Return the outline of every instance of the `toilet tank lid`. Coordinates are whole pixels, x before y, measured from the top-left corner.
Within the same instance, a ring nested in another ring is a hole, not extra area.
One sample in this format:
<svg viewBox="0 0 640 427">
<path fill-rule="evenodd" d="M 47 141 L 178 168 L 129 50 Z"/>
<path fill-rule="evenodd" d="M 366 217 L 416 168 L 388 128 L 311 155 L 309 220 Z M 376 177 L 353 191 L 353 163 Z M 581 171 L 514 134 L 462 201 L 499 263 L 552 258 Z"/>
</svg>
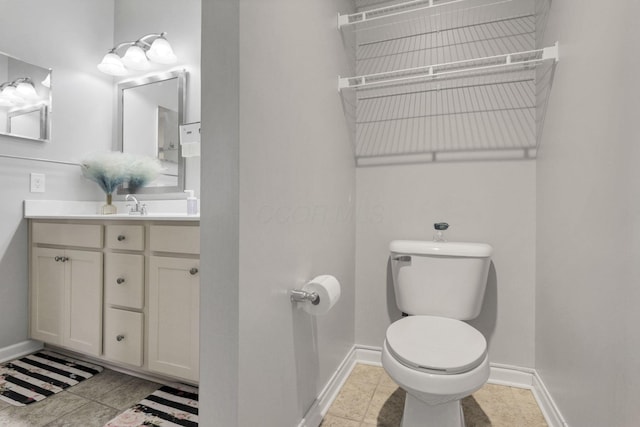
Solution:
<svg viewBox="0 0 640 427">
<path fill-rule="evenodd" d="M 475 257 L 487 258 L 491 256 L 493 249 L 491 245 L 483 243 L 459 242 L 417 241 L 419 240 L 395 240 L 390 242 L 390 251 L 394 253 L 406 254 L 446 256 Z"/>
</svg>

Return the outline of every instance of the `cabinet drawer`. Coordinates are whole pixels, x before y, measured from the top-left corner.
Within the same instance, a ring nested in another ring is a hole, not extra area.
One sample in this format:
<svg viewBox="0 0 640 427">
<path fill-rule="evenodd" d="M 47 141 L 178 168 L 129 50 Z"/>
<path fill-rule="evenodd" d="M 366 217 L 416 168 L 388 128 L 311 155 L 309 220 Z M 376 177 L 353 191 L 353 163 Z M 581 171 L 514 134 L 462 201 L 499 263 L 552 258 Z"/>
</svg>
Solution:
<svg viewBox="0 0 640 427">
<path fill-rule="evenodd" d="M 107 225 L 105 233 L 106 237 L 106 247 L 112 249 L 133 250 L 140 251 L 144 250 L 144 225 Z"/>
<path fill-rule="evenodd" d="M 103 244 L 103 239 L 102 226 L 97 224 L 74 224 L 48 223 L 32 222 L 32 240 L 35 243 L 81 247 L 96 248 L 102 248 Z"/>
<path fill-rule="evenodd" d="M 181 253 L 192 254 L 199 254 L 200 250 L 200 226 L 170 226 L 152 225 L 150 228 L 150 247 L 152 251 L 161 252 Z"/>
<path fill-rule="evenodd" d="M 104 342 L 103 344 L 105 357 L 109 359 L 137 366 L 142 366 L 143 360 L 143 314 L 141 313 L 111 308 L 107 308 L 105 312 Z"/>
<path fill-rule="evenodd" d="M 104 277 L 105 299 L 107 304 L 133 308 L 138 309 L 142 309 L 144 305 L 144 255 L 130 254 L 107 253 L 105 256 L 105 269 Z"/>
</svg>

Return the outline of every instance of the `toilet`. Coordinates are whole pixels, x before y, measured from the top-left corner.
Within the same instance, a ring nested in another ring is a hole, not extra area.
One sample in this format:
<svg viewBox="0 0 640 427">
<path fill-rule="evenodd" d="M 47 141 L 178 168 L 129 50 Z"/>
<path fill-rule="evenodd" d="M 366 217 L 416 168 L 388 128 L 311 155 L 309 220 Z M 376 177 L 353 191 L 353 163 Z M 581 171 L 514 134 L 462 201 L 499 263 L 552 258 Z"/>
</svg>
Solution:
<svg viewBox="0 0 640 427">
<path fill-rule="evenodd" d="M 482 334 L 464 321 L 476 318 L 480 311 L 485 291 L 492 250 L 491 245 L 480 243 L 429 241 L 395 240 L 390 243 L 391 261 L 396 302 L 399 309 L 408 316 L 393 323 L 388 327 L 382 351 L 382 365 L 390 377 L 407 392 L 401 427 L 465 427 L 460 400 L 481 388 L 489 377 L 489 365 L 486 340 Z"/>
</svg>

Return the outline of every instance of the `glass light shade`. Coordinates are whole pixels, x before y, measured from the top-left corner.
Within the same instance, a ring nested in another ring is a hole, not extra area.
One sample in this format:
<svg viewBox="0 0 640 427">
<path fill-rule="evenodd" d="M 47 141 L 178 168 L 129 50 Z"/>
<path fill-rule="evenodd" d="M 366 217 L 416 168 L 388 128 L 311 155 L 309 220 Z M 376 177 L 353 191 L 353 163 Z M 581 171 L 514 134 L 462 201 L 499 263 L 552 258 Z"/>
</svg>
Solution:
<svg viewBox="0 0 640 427">
<path fill-rule="evenodd" d="M 38 95 L 32 83 L 22 81 L 18 84 L 16 88 L 16 92 L 18 96 L 19 96 L 25 100 L 29 100 L 29 101 L 37 99 Z"/>
<path fill-rule="evenodd" d="M 149 61 L 148 61 L 144 51 L 141 47 L 134 45 L 129 47 L 122 58 L 122 62 L 129 68 L 136 70 L 147 70 L 150 66 Z"/>
<path fill-rule="evenodd" d="M 155 40 L 152 44 L 146 55 L 152 61 L 156 63 L 163 64 L 172 64 L 177 61 L 177 57 L 174 53 L 168 41 L 161 37 Z"/>
<path fill-rule="evenodd" d="M 110 75 L 117 76 L 126 75 L 127 71 L 122 61 L 118 55 L 114 53 L 107 53 L 100 64 L 98 64 L 98 69 L 102 72 Z"/>
<path fill-rule="evenodd" d="M 14 103 L 9 100 L 4 98 L 0 96 L 0 108 L 3 108 L 10 107 L 14 106 Z"/>
<path fill-rule="evenodd" d="M 48 73 L 47 76 L 41 83 L 44 87 L 50 88 L 51 82 L 51 73 Z"/>
<path fill-rule="evenodd" d="M 0 96 L 4 99 L 12 102 L 13 103 L 21 103 L 23 102 L 23 98 L 19 96 L 17 92 L 16 87 L 9 85 L 4 88 L 0 94 Z"/>
</svg>

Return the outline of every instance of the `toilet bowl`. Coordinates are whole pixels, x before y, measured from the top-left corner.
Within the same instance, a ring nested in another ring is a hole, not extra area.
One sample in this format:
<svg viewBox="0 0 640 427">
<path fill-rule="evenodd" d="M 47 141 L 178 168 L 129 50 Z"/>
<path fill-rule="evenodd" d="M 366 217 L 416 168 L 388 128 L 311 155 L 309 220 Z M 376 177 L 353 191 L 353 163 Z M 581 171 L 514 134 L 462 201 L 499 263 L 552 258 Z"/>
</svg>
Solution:
<svg viewBox="0 0 640 427">
<path fill-rule="evenodd" d="M 392 379 L 407 392 L 402 423 L 402 427 L 464 427 L 464 422 L 460 400 L 481 388 L 487 380 L 490 372 L 486 341 L 483 335 L 472 327 L 459 320 L 435 316 L 419 315 L 406 317 L 393 323 L 387 330 L 382 353 L 382 365 Z"/>
<path fill-rule="evenodd" d="M 387 330 L 382 353 L 382 365 L 392 379 L 407 392 L 403 416 L 402 427 L 464 427 L 464 422 L 460 400 L 482 387 L 489 377 L 490 370 L 487 354 L 487 343 L 483 335 L 464 321 L 476 318 L 481 310 L 489 270 L 492 247 L 484 243 L 396 240 L 390 243 L 390 256 L 396 304 L 400 310 L 409 315 L 390 325 Z"/>
</svg>

